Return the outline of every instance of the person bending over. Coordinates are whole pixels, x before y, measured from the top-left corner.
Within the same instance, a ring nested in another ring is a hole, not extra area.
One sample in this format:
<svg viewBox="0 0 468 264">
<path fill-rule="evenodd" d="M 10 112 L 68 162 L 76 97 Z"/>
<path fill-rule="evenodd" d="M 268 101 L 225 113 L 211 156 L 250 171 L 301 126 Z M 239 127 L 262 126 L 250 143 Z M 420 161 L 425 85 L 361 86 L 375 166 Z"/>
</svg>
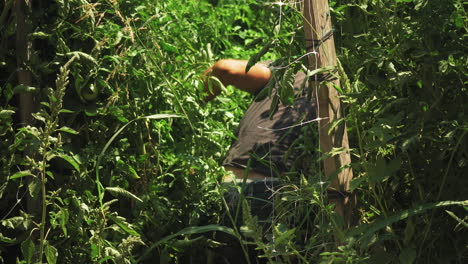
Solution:
<svg viewBox="0 0 468 264">
<path fill-rule="evenodd" d="M 246 111 L 235 133 L 236 139 L 232 144 L 224 161 L 223 165 L 227 171 L 231 171 L 239 179 L 243 179 L 245 170 L 250 159 L 248 179 L 268 179 L 272 177 L 278 177 L 282 174 L 290 171 L 299 153 L 290 152 L 290 147 L 300 135 L 302 123 L 312 120 L 316 118 L 314 101 L 306 97 L 306 91 L 301 90 L 305 81 L 305 75 L 302 71 L 295 75 L 294 91 L 296 97 L 292 105 L 284 105 L 279 101 L 277 111 L 270 117 L 270 109 L 274 95 L 278 96 L 273 93 L 260 100 L 254 100 Z M 206 91 L 208 95 L 205 100 L 210 101 L 220 94 L 221 90 L 217 83 L 208 77 L 216 77 L 225 86 L 230 85 L 256 96 L 271 80 L 273 74 L 266 64 L 259 63 L 251 67 L 249 71 L 245 72 L 247 60 L 221 59 L 203 73 Z M 275 84 L 274 89 L 278 89 L 279 84 Z"/>
<path fill-rule="evenodd" d="M 300 137 L 302 123 L 316 118 L 315 107 L 313 99 L 306 96 L 306 91 L 300 87 L 307 87 L 304 73 L 300 72 L 295 75 L 294 83 L 295 99 L 293 105 L 284 105 L 279 100 L 276 112 L 270 116 L 270 108 L 279 85 L 274 78 L 270 69 L 266 64 L 260 63 L 253 66 L 246 73 L 247 60 L 221 59 L 202 73 L 202 78 L 207 95 L 204 101 L 210 101 L 220 94 L 221 90 L 218 83 L 213 77 L 217 78 L 224 86 L 231 85 L 255 96 L 272 81 L 273 92 L 262 99 L 258 98 L 254 99 L 244 114 L 235 133 L 236 138 L 232 144 L 223 163 L 224 168 L 233 173 L 234 179 L 229 175 L 223 178 L 223 182 L 243 183 L 243 195 L 248 201 L 252 214 L 258 217 L 259 222 L 263 224 L 264 229 L 268 227 L 273 207 L 271 202 L 272 190 L 279 185 L 281 176 L 297 167 L 298 158 L 302 151 L 290 151 L 294 141 Z M 221 240 L 227 244 L 221 254 L 224 259 L 224 263 L 243 263 L 239 242 L 232 238 L 226 237 L 221 234 Z M 239 193 L 232 187 L 225 195 L 231 213 L 235 212 L 239 198 Z M 255 254 L 250 254 L 251 264 L 260 261 Z M 225 218 L 222 224 L 229 226 L 232 219 Z M 236 225 L 240 225 L 238 220 Z"/>
</svg>

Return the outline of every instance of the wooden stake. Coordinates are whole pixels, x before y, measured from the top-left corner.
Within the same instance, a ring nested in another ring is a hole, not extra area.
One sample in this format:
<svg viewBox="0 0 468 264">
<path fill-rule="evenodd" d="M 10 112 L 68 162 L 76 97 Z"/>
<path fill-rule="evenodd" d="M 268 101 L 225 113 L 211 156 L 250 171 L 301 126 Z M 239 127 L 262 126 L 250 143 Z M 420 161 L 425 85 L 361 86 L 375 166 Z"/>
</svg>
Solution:
<svg viewBox="0 0 468 264">
<path fill-rule="evenodd" d="M 18 84 L 22 84 L 26 86 L 31 86 L 32 83 L 31 78 L 31 73 L 27 68 L 31 57 L 32 49 L 32 43 L 28 36 L 31 31 L 31 23 L 28 19 L 28 15 L 31 11 L 31 1 L 25 0 L 15 0 L 16 29 L 16 49 L 18 72 Z M 30 125 L 33 120 L 32 114 L 34 110 L 34 104 L 33 95 L 29 92 L 25 93 L 20 93 L 20 117 L 22 126 Z"/>
<path fill-rule="evenodd" d="M 343 117 L 338 91 L 332 85 L 340 86 L 339 80 L 330 81 L 328 85 L 323 82 L 313 81 L 314 77 L 311 78 L 314 93 L 317 97 L 317 112 L 319 117 L 324 118 L 319 123 L 319 128 L 320 148 L 323 154 L 329 153 L 332 150 L 344 150 L 340 154 L 324 159 L 324 172 L 327 179 L 333 179 L 330 188 L 337 191 L 346 192 L 349 190 L 349 183 L 353 176 L 351 168 L 346 166 L 350 164 L 350 159 L 349 146 L 345 122 L 341 122 L 328 133 L 332 124 Z M 332 33 L 331 18 L 329 9 L 328 0 L 304 0 L 303 7 L 304 24 L 307 52 L 313 52 L 308 56 L 309 68 L 311 70 L 337 65 L 336 52 Z M 349 226 L 351 207 L 349 199 L 331 198 L 330 202 L 334 203 L 336 212 L 343 216 Z"/>
</svg>

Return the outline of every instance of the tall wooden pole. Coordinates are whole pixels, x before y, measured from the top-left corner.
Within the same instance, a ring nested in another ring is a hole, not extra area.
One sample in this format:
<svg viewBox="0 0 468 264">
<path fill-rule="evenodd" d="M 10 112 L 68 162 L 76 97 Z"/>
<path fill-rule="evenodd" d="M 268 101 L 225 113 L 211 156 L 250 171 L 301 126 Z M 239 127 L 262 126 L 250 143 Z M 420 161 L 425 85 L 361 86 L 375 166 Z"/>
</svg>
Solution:
<svg viewBox="0 0 468 264">
<path fill-rule="evenodd" d="M 27 86 L 31 86 L 32 82 L 31 77 L 31 73 L 27 68 L 30 62 L 32 50 L 32 43 L 28 36 L 31 31 L 31 25 L 30 18 L 28 17 L 31 12 L 31 0 L 15 0 L 15 11 L 17 28 L 16 26 L 16 46 L 18 83 Z M 20 115 L 22 126 L 30 125 L 33 120 L 32 114 L 34 110 L 34 104 L 33 95 L 29 92 L 24 92 L 19 95 L 20 109 Z"/>
<path fill-rule="evenodd" d="M 17 70 L 17 79 L 19 85 L 32 86 L 32 74 L 29 68 L 32 51 L 32 42 L 30 39 L 29 35 L 31 31 L 31 20 L 30 16 L 32 5 L 32 0 L 14 0 L 14 10 L 16 18 L 16 42 Z M 36 108 L 32 92 L 23 92 L 19 94 L 19 109 L 21 126 L 24 127 L 33 124 L 33 118 L 32 114 Z M 39 221 L 40 211 L 41 210 L 40 201 L 37 197 L 33 197 L 29 196 L 27 199 L 27 209 L 29 214 L 33 216 L 34 221 Z M 34 158 L 36 154 L 26 149 L 22 155 Z M 32 237 L 33 239 L 37 237 L 36 233 L 33 233 Z M 28 183 L 32 181 L 32 177 L 28 177 Z"/>
<path fill-rule="evenodd" d="M 330 84 L 324 84 L 324 82 L 314 81 L 314 77 L 311 78 L 314 93 L 317 97 L 317 112 L 319 117 L 322 118 L 319 122 L 319 127 L 320 149 L 323 154 L 329 153 L 331 150 L 343 149 L 342 153 L 324 159 L 324 172 L 327 179 L 333 179 L 330 187 L 337 195 L 331 195 L 329 201 L 334 203 L 336 212 L 343 216 L 348 225 L 350 220 L 351 204 L 347 195 L 340 196 L 340 194 L 346 194 L 349 189 L 349 183 L 353 176 L 351 168 L 346 166 L 350 164 L 350 158 L 348 138 L 345 124 L 343 121 L 329 132 L 331 124 L 344 117 L 343 116 L 339 95 L 336 89 Z M 311 70 L 337 65 L 336 54 L 332 30 L 331 18 L 329 9 L 328 0 L 304 0 L 303 5 L 304 26 L 307 51 L 312 53 L 308 56 L 309 68 Z M 333 80 L 329 82 L 340 87 L 340 80 Z"/>
</svg>

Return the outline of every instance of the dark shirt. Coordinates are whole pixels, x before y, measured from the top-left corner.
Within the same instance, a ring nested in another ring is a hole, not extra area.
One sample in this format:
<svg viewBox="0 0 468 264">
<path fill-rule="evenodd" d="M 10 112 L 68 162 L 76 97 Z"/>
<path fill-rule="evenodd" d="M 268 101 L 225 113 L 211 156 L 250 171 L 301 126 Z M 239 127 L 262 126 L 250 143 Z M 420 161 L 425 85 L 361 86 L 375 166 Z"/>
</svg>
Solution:
<svg viewBox="0 0 468 264">
<path fill-rule="evenodd" d="M 300 135 L 302 125 L 297 124 L 315 119 L 316 117 L 314 99 L 308 99 L 305 93 L 298 94 L 305 78 L 304 72 L 298 72 L 295 77 L 294 87 L 296 95 L 293 105 L 283 105 L 280 101 L 278 104 L 278 111 L 269 119 L 269 112 L 273 97 L 268 96 L 264 99 L 260 101 L 254 101 L 249 107 L 243 117 L 235 134 L 237 138 L 232 144 L 230 149 L 223 163 L 225 165 L 241 168 L 246 168 L 249 160 L 251 158 L 250 169 L 268 176 L 276 177 L 285 172 L 290 170 L 295 160 L 300 153 L 297 151 L 288 152 L 289 148 Z"/>
</svg>

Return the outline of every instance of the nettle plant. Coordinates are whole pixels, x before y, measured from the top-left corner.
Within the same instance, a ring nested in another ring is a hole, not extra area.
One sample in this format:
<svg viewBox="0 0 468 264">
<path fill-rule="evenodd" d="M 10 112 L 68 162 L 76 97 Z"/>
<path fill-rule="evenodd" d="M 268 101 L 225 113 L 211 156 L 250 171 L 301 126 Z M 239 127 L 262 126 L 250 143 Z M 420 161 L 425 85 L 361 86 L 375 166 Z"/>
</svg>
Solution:
<svg viewBox="0 0 468 264">
<path fill-rule="evenodd" d="M 116 203 L 116 199 L 104 202 L 100 194 L 97 199 L 87 190 L 68 189 L 69 185 L 65 184 L 61 186 L 56 184 L 64 183 L 64 179 L 56 179 L 56 177 L 68 177 L 68 175 L 55 174 L 53 163 L 56 159 L 63 160 L 74 173 L 80 174 L 82 166 L 78 156 L 73 156 L 63 148 L 68 135 L 78 135 L 78 131 L 66 126 L 60 126 L 60 116 L 74 113 L 62 107 L 63 99 L 69 82 L 70 66 L 74 63 L 78 63 L 78 57 L 73 57 L 60 69 L 55 88 L 46 90 L 48 102 L 41 102 L 41 109 L 32 116 L 40 123 L 36 126 L 27 126 L 18 130 L 14 144 L 10 146 L 10 152 L 21 151 L 25 155 L 17 162 L 24 168 L 29 168 L 10 175 L 8 182 L 20 182 L 19 187 L 26 184 L 28 195 L 23 195 L 18 201 L 27 196 L 27 211 L 20 210 L 19 216 L 3 219 L 0 223 L 6 228 L 22 231 L 23 235 L 17 238 L 21 245 L 21 250 L 23 257 L 21 263 L 41 263 L 44 258 L 50 263 L 57 263 L 59 252 L 56 248 L 63 248 L 74 235 L 80 239 L 71 240 L 72 244 L 79 242 L 86 243 L 90 253 L 78 254 L 86 256 L 83 260 L 103 261 L 110 258 L 130 263 L 132 246 L 143 244 L 138 234 L 126 220 L 110 208 L 111 204 Z M 129 192 L 117 187 L 109 187 L 108 191 L 132 198 L 136 198 Z M 60 251 L 60 257 L 64 259 L 76 257 L 71 248 L 65 248 L 64 252 Z M 122 238 L 119 244 L 108 240 L 113 233 L 120 233 Z M 14 244 L 16 240 L 2 236 L 2 241 Z M 99 206 L 95 206 L 95 202 L 99 202 Z M 84 196 L 78 193 L 84 191 Z M 94 182 L 99 185 L 98 179 Z"/>
</svg>

